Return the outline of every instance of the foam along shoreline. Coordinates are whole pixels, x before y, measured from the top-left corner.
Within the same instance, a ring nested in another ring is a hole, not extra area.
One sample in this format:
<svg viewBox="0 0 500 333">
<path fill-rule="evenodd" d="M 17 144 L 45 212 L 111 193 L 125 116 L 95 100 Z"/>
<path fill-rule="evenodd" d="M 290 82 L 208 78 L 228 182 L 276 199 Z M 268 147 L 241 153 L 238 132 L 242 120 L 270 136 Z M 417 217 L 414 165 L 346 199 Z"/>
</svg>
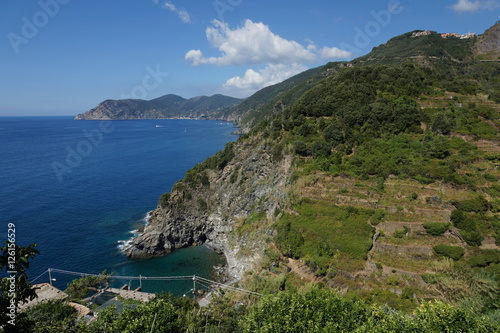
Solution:
<svg viewBox="0 0 500 333">
<path fill-rule="evenodd" d="M 145 227 L 149 222 L 150 217 L 151 219 L 151 213 L 154 211 L 152 210 L 148 212 L 147 212 L 146 216 L 142 219 L 139 221 L 144 224 L 137 229 L 132 230 L 128 233 L 130 233 L 133 235 L 127 240 L 120 240 L 116 243 L 118 243 L 117 248 L 123 253 L 129 247 L 132 240 L 143 232 Z"/>
</svg>

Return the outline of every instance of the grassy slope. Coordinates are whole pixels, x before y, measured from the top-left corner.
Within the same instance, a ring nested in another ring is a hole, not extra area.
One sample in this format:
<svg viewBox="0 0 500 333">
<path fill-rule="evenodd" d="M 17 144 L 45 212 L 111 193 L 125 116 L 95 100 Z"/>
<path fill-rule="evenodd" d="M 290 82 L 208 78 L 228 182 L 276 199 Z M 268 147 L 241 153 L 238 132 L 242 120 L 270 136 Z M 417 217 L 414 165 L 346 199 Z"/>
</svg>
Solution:
<svg viewBox="0 0 500 333">
<path fill-rule="evenodd" d="M 351 142 L 352 152 L 344 153 L 342 144 L 334 146 L 335 155 L 341 155 L 341 163 L 332 163 L 332 156 L 325 158 L 296 156 L 296 175 L 291 210 L 277 219 L 279 253 L 301 259 L 318 278 L 328 285 L 338 288 L 346 287 L 370 301 L 386 303 L 404 309 L 415 305 L 413 298 L 408 299 L 408 293 L 421 298 L 442 298 L 459 303 L 471 300 L 469 306 L 492 312 L 495 306 L 484 309 L 491 299 L 480 296 L 479 285 L 483 283 L 493 290 L 493 299 L 498 295 L 498 275 L 482 281 L 479 266 L 485 266 L 484 272 L 497 273 L 500 252 L 495 240 L 499 235 L 500 194 L 497 184 L 500 174 L 498 167 L 500 152 L 498 129 L 500 122 L 500 105 L 487 97 L 498 85 L 498 66 L 489 64 L 489 75 L 484 69 L 485 64 L 476 63 L 469 58 L 470 63 L 454 65 L 446 59 L 434 60 L 424 64 L 424 68 L 435 68 L 426 87 L 414 96 L 422 113 L 419 130 L 414 128 L 398 134 L 388 133 L 371 139 Z M 314 152 L 314 143 L 322 141 L 324 134 L 321 123 L 337 117 L 313 113 L 321 108 L 311 108 L 312 112 L 288 129 L 284 117 L 280 133 L 276 133 L 272 118 L 265 131 L 294 153 L 294 142 L 301 140 Z M 457 202 L 473 199 L 479 195 L 485 196 L 491 207 L 481 214 L 469 213 L 476 221 L 476 229 L 482 237 L 480 246 L 466 244 L 464 231 L 453 226 L 450 216 Z M 299 109 L 327 98 L 340 88 L 327 78 L 306 93 L 306 103 L 300 105 L 304 98 L 294 98 Z M 465 255 L 457 263 L 432 250 L 437 244 L 464 248 Z M 433 140 L 441 140 L 447 144 L 447 156 L 427 155 L 429 134 L 433 132 L 437 133 Z M 445 113 L 453 118 L 450 132 L 444 135 L 432 130 L 437 115 Z M 441 55 L 465 61 L 471 54 L 465 49 L 456 54 L 457 45 L 465 41 L 452 40 Z M 428 222 L 450 223 L 450 229 L 440 236 L 433 236 L 427 233 L 423 225 Z M 288 247 L 279 246 L 284 234 L 292 240 Z M 302 136 L 301 127 L 306 122 L 314 129 Z M 392 50 L 375 50 L 377 56 L 389 57 Z M 458 81 L 473 86 L 472 90 L 456 88 Z M 286 272 L 273 266 L 263 270 L 282 274 Z M 431 47 L 420 54 L 433 57 Z M 293 236 L 293 230 L 303 236 L 302 240 Z M 443 79 L 447 71 L 452 74 L 449 80 Z M 377 236 L 374 244 L 371 239 L 375 231 Z M 384 167 L 390 170 L 383 176 Z M 276 257 L 275 249 L 269 257 Z M 468 69 L 473 74 L 463 75 Z M 381 168 L 373 169 L 378 164 Z"/>
</svg>

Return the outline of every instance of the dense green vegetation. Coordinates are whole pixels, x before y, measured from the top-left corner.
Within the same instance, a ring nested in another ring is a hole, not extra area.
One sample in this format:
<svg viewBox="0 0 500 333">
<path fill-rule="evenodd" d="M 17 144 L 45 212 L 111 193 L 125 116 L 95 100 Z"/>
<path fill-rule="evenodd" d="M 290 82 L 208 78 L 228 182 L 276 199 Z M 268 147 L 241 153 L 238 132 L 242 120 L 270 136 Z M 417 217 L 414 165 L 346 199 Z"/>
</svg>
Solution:
<svg viewBox="0 0 500 333">
<path fill-rule="evenodd" d="M 69 333 L 74 332 L 78 332 L 76 321 L 77 319 L 77 312 L 75 308 L 67 304 L 67 302 L 62 300 L 54 301 L 50 300 L 29 308 L 21 314 L 16 323 L 16 332 L 23 333 L 37 333 L 60 332 L 65 332 Z"/>
<path fill-rule="evenodd" d="M 490 125 L 479 120 L 477 108 L 454 108 L 435 113 L 421 111 L 416 99 L 423 94 L 432 95 L 442 83 L 441 73 L 435 73 L 432 69 L 410 64 L 391 66 L 366 66 L 343 69 L 325 79 L 302 95 L 296 102 L 258 127 L 256 131 L 263 130 L 274 140 L 291 144 L 295 153 L 303 157 L 313 156 L 320 170 L 365 177 L 394 175 L 414 178 L 424 183 L 439 179 L 459 185 L 476 186 L 485 180 L 457 172 L 460 168 L 483 157 L 476 147 L 459 138 L 447 136 L 452 130 L 485 139 L 496 137 L 497 131 Z M 425 131 L 422 124 L 427 124 Z"/>
<path fill-rule="evenodd" d="M 351 207 L 341 207 L 315 202 L 307 202 L 294 207 L 298 214 L 288 215 L 282 218 L 277 227 L 278 233 L 276 237 L 276 244 L 284 255 L 297 258 L 301 257 L 314 271 L 316 275 L 335 274 L 336 269 L 347 269 L 348 262 L 352 265 L 359 266 L 366 258 L 367 252 L 371 248 L 374 228 L 365 222 L 375 212 Z"/>
<path fill-rule="evenodd" d="M 191 332 L 298 332 L 430 332 L 499 332 L 500 328 L 484 317 L 476 316 L 467 311 L 439 302 L 425 302 L 410 315 L 393 310 L 386 307 L 368 306 L 359 300 L 340 296 L 333 291 L 313 286 L 304 292 L 291 292 L 287 291 L 263 297 L 250 306 L 238 304 L 227 297 L 216 298 L 208 308 L 201 308 L 189 299 L 173 297 L 169 295 L 159 295 L 155 300 L 140 305 L 134 309 L 126 308 L 120 315 L 116 314 L 113 306 L 99 312 L 99 318 L 87 325 L 84 320 L 76 321 L 75 309 L 61 301 L 42 303 L 31 308 L 23 314 L 17 332 L 53 332 L 96 333 Z"/>
<path fill-rule="evenodd" d="M 243 320 L 243 332 L 384 332 L 495 332 L 499 329 L 483 318 L 472 316 L 463 311 L 440 302 L 430 303 L 425 303 L 416 309 L 412 317 L 386 308 L 369 308 L 355 300 L 342 298 L 330 291 L 322 290 L 312 290 L 304 294 L 290 293 L 282 293 L 262 299 L 256 306 L 250 309 L 248 314 Z"/>
<path fill-rule="evenodd" d="M 488 215 L 488 213 L 492 208 L 491 204 L 481 195 L 468 200 L 457 201 L 453 204 L 458 208 L 451 213 L 451 220 L 456 228 L 459 229 L 462 236 L 469 245 L 481 245 L 483 238 L 481 231 L 488 230 L 493 230 L 495 233 L 495 237 L 497 237 L 498 233 L 497 225 L 499 225 L 500 217 L 497 215 Z"/>
<path fill-rule="evenodd" d="M 459 246 L 452 246 L 446 245 L 440 244 L 442 245 L 437 245 L 433 247 L 434 250 L 437 254 L 446 256 L 454 260 L 458 260 L 462 258 L 465 252 L 463 248 Z"/>
<path fill-rule="evenodd" d="M 170 198 L 170 193 L 163 193 L 160 197 L 158 201 L 158 206 L 162 208 L 167 208 L 168 206 L 168 202 Z"/>
<path fill-rule="evenodd" d="M 72 299 L 82 299 L 89 296 L 90 292 L 104 287 L 108 285 L 109 277 L 110 276 L 106 274 L 106 270 L 97 276 L 88 276 L 78 279 L 74 280 L 70 283 L 65 291 Z"/>
<path fill-rule="evenodd" d="M 424 228 L 425 228 L 426 232 L 434 236 L 439 236 L 445 233 L 450 228 L 450 224 L 449 223 L 435 222 L 428 222 L 423 224 Z"/>
</svg>

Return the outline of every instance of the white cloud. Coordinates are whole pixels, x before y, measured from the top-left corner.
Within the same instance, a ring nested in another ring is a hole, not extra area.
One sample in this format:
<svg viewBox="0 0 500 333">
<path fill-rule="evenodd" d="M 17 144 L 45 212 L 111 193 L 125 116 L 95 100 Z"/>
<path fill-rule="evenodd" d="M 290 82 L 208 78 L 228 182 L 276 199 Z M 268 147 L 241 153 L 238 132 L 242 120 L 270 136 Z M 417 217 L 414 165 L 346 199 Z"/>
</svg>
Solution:
<svg viewBox="0 0 500 333">
<path fill-rule="evenodd" d="M 247 96 L 250 94 L 267 86 L 279 83 L 294 75 L 307 70 L 307 66 L 295 63 L 293 64 L 271 64 L 260 70 L 256 71 L 252 69 L 247 69 L 243 77 L 237 76 L 230 79 L 222 86 L 227 90 L 238 91 L 239 95 Z"/>
<path fill-rule="evenodd" d="M 228 24 L 217 20 L 213 21 L 211 26 L 207 27 L 206 32 L 207 39 L 213 47 L 221 53 L 216 56 L 205 56 L 201 50 L 197 49 L 189 50 L 185 55 L 185 59 L 193 65 L 213 64 L 219 66 L 258 66 L 262 69 L 247 69 L 243 76 L 236 76 L 226 81 L 223 88 L 235 92 L 239 95 L 246 93 L 247 95 L 267 86 L 278 83 L 307 69 L 305 64 L 309 64 L 336 59 L 343 59 L 351 57 L 353 53 L 334 47 L 325 47 L 319 48 L 310 40 L 306 40 L 307 47 L 295 41 L 283 38 L 271 31 L 269 27 L 261 22 L 254 22 L 247 19 L 241 27 L 231 29 Z"/>
<path fill-rule="evenodd" d="M 497 2 L 492 0 L 483 1 L 481 0 L 477 0 L 473 1 L 469 0 L 457 0 L 457 3 L 456 3 L 450 7 L 455 11 L 460 13 L 469 12 L 477 12 L 483 10 L 493 10 L 497 8 L 499 6 Z"/>
<path fill-rule="evenodd" d="M 241 66 L 250 65 L 275 64 L 312 63 L 318 60 L 318 55 L 312 47 L 308 46 L 307 48 L 295 41 L 285 39 L 273 33 L 268 26 L 260 22 L 256 23 L 250 20 L 246 20 L 243 26 L 232 30 L 227 23 L 214 20 L 212 25 L 206 29 L 207 38 L 213 47 L 218 49 L 222 54 L 217 57 L 205 57 L 201 50 L 191 50 L 185 54 L 185 59 L 189 61 L 194 65 L 208 64 L 223 65 L 237 65 Z M 337 58 L 345 58 L 351 55 L 348 51 L 343 51 L 345 53 L 329 54 Z M 321 52 L 321 56 L 328 55 L 325 53 Z"/>
<path fill-rule="evenodd" d="M 162 7 L 167 9 L 177 14 L 181 21 L 185 23 L 191 23 L 191 19 L 190 15 L 186 10 L 182 8 L 180 9 L 176 7 L 173 3 L 169 1 L 165 1 L 165 2 Z M 153 0 L 154 4 L 158 4 L 158 0 Z"/>
<path fill-rule="evenodd" d="M 348 51 L 340 49 L 336 47 L 328 48 L 330 47 L 323 47 L 320 52 L 320 54 L 321 58 L 326 60 L 340 58 L 348 58 L 352 56 L 352 53 Z"/>
</svg>

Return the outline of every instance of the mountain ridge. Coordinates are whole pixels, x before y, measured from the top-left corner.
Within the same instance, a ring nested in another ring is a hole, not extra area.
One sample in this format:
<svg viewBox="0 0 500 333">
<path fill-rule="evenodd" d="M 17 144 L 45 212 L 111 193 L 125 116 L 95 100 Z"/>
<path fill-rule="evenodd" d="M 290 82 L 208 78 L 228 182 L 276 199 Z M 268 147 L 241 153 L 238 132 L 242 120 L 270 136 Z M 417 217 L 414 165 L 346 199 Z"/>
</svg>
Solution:
<svg viewBox="0 0 500 333">
<path fill-rule="evenodd" d="M 229 106 L 240 103 L 242 99 L 217 94 L 210 96 L 199 96 L 187 99 L 177 95 L 172 94 L 168 94 L 148 101 L 139 99 L 107 100 L 103 101 L 99 105 L 92 109 L 76 116 L 74 120 L 113 120 L 136 119 L 154 119 L 177 118 L 209 119 L 211 114 Z"/>
</svg>

